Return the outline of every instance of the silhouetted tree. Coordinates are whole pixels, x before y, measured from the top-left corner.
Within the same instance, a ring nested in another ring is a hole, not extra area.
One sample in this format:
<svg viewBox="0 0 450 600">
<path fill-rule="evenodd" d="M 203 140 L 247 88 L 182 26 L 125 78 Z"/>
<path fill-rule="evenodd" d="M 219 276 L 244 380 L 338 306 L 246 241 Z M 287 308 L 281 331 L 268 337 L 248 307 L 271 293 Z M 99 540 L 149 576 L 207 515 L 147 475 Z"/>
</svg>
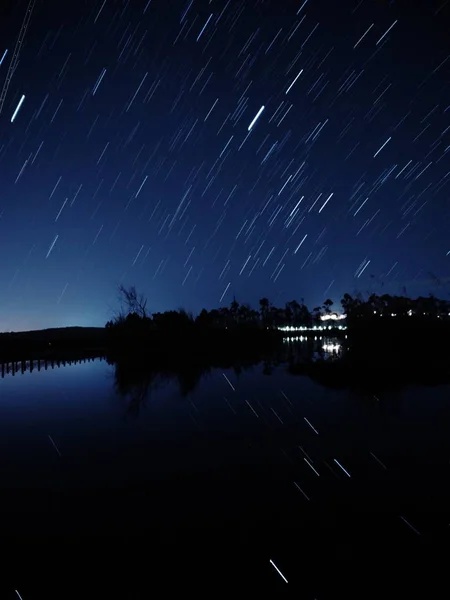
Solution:
<svg viewBox="0 0 450 600">
<path fill-rule="evenodd" d="M 126 309 L 127 313 L 135 313 L 141 318 L 146 318 L 148 317 L 146 308 L 147 300 L 143 294 L 138 294 L 135 286 L 131 286 L 128 288 L 121 284 L 119 287 L 119 293 L 121 301 L 125 304 Z"/>
<path fill-rule="evenodd" d="M 291 302 L 287 302 L 284 309 L 285 313 L 286 321 L 285 325 L 289 326 L 293 326 L 294 324 L 294 312 L 293 303 L 298 304 L 295 300 Z"/>
<path fill-rule="evenodd" d="M 156 329 L 173 333 L 184 331 L 194 326 L 194 320 L 184 309 L 179 311 L 167 311 L 163 313 L 154 313 L 153 318 L 153 323 Z"/>
<path fill-rule="evenodd" d="M 324 314 L 329 315 L 331 314 L 331 305 L 332 307 L 334 303 L 333 302 L 331 299 L 326 299 L 323 305 Z"/>
<path fill-rule="evenodd" d="M 238 320 L 239 304 L 234 297 L 229 309 L 229 314 L 231 318 L 234 323 L 237 323 Z"/>
<path fill-rule="evenodd" d="M 321 318 L 323 314 L 322 311 L 321 307 L 315 307 L 312 311 L 312 319 L 315 325 L 317 325 L 321 323 Z"/>
<path fill-rule="evenodd" d="M 270 303 L 268 299 L 264 297 L 264 298 L 260 299 L 259 303 L 260 307 L 260 311 L 261 319 L 264 325 L 268 325 L 268 319 L 269 313 Z"/>
</svg>

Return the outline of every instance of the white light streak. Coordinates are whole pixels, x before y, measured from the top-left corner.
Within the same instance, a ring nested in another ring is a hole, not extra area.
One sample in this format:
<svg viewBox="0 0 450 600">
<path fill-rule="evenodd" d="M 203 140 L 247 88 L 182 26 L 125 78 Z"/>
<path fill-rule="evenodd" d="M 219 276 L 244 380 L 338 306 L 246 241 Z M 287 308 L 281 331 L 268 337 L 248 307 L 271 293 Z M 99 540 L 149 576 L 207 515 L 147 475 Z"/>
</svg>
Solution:
<svg viewBox="0 0 450 600">
<path fill-rule="evenodd" d="M 136 263 L 144 247 L 144 245 L 142 245 L 135 258 L 132 264 L 133 267 Z"/>
<path fill-rule="evenodd" d="M 141 185 L 136 193 L 135 198 L 137 198 L 145 183 L 148 178 L 148 175 L 146 175 L 142 183 L 141 184 Z"/>
<path fill-rule="evenodd" d="M 292 178 L 292 175 L 290 175 L 284 184 L 281 189 L 278 193 L 278 197 L 281 194 L 286 186 Z"/>
<path fill-rule="evenodd" d="M 297 209 L 300 204 L 304 198 L 304 197 L 303 195 L 297 203 L 293 210 L 291 211 L 290 216 L 292 216 Z"/>
<path fill-rule="evenodd" d="M 351 476 L 347 470 L 335 459 L 333 459 L 336 464 L 341 468 L 346 475 L 350 478 Z"/>
<path fill-rule="evenodd" d="M 285 94 L 289 94 L 288 93 L 295 83 L 301 74 L 302 74 L 303 70 L 302 68 L 300 71 L 294 79 L 290 85 L 287 89 L 285 93 Z"/>
<path fill-rule="evenodd" d="M 235 391 L 236 391 L 234 387 L 231 383 L 227 376 L 226 376 L 224 372 L 223 375 L 225 379 L 228 383 L 234 392 Z"/>
<path fill-rule="evenodd" d="M 317 476 L 321 476 L 320 475 L 318 472 L 309 461 L 305 458 L 304 459 L 304 460 L 308 465 L 316 474 Z"/>
<path fill-rule="evenodd" d="M 207 20 L 201 31 L 198 36 L 196 40 L 198 42 L 204 31 L 207 26 L 213 15 L 212 13 Z"/>
<path fill-rule="evenodd" d="M 127 113 L 130 108 L 142 86 L 148 74 L 148 71 L 144 76 L 136 91 L 126 109 L 126 111 Z"/>
<path fill-rule="evenodd" d="M 367 34 L 371 29 L 374 25 L 374 23 L 373 22 L 370 26 L 357 42 L 354 46 L 353 49 L 355 49 Z"/>
<path fill-rule="evenodd" d="M 372 261 L 370 260 L 369 259 L 358 275 L 357 278 L 359 278 L 365 270 L 370 263 Z"/>
<path fill-rule="evenodd" d="M 306 417 L 304 417 L 304 419 L 306 422 L 317 435 L 319 435 L 318 431 L 317 431 Z"/>
<path fill-rule="evenodd" d="M 234 136 L 232 135 L 231 137 L 223 149 L 219 156 L 220 159 L 225 152 L 228 146 L 232 140 Z"/>
<path fill-rule="evenodd" d="M 300 487 L 295 481 L 294 484 L 296 487 L 303 495 L 309 502 L 310 500 L 310 499 Z"/>
<path fill-rule="evenodd" d="M 96 95 L 95 94 L 103 78 L 106 73 L 106 68 L 103 68 L 102 72 L 93 90 L 92 95 Z"/>
<path fill-rule="evenodd" d="M 386 464 L 385 466 L 384 463 L 371 452 L 370 451 L 370 455 L 386 470 L 387 470 Z"/>
<path fill-rule="evenodd" d="M 321 212 L 324 208 L 333 195 L 335 193 L 331 193 L 329 197 L 326 200 L 319 210 L 318 213 L 320 214 Z"/>
<path fill-rule="evenodd" d="M 397 175 L 395 178 L 396 180 L 401 174 L 402 173 L 403 173 L 406 168 L 412 163 L 412 158 L 401 170 Z"/>
<path fill-rule="evenodd" d="M 59 236 L 59 234 L 57 234 L 54 239 L 50 247 L 46 256 L 46 260 L 48 258 L 57 240 Z"/>
<path fill-rule="evenodd" d="M 275 564 L 270 558 L 270 564 L 274 567 L 277 572 L 286 583 L 288 583 L 288 581 L 287 579 Z"/>
<path fill-rule="evenodd" d="M 368 200 L 368 198 L 365 199 L 367 200 L 365 200 L 354 214 L 355 217 L 362 208 Z"/>
<path fill-rule="evenodd" d="M 48 437 L 50 440 L 55 449 L 60 457 L 61 457 L 61 454 L 58 448 L 53 440 L 49 434 Z"/>
<path fill-rule="evenodd" d="M 182 283 L 182 285 L 183 287 L 188 277 L 192 270 L 193 266 L 191 265 Z"/>
<path fill-rule="evenodd" d="M 374 159 L 376 157 L 387 144 L 392 138 L 390 136 L 379 149 L 374 155 Z"/>
<path fill-rule="evenodd" d="M 239 274 L 240 275 L 242 275 L 243 272 L 248 263 L 251 258 L 251 255 L 249 255 L 242 268 Z"/>
<path fill-rule="evenodd" d="M 410 527 L 417 535 L 421 535 L 419 531 L 414 527 L 402 516 L 400 516 L 400 517 L 404 523 Z"/>
<path fill-rule="evenodd" d="M 308 0 L 304 0 L 303 4 L 301 6 L 297 12 L 297 15 L 301 12 L 305 5 L 307 4 Z"/>
<path fill-rule="evenodd" d="M 217 98 L 209 111 L 204 120 L 204 122 L 206 121 L 209 116 L 216 105 L 219 99 L 220 98 Z"/>
<path fill-rule="evenodd" d="M 395 20 L 394 22 L 381 37 L 377 42 L 376 45 L 378 45 L 384 38 L 395 25 L 398 21 L 399 20 Z"/>
<path fill-rule="evenodd" d="M 13 123 L 23 103 L 25 99 L 25 95 L 22 95 L 22 96 L 11 118 L 11 123 Z"/>
<path fill-rule="evenodd" d="M 98 12 L 96 17 L 94 21 L 94 25 L 95 24 L 99 17 L 105 5 L 106 1 L 107 0 L 104 0 L 104 1 Z"/>
<path fill-rule="evenodd" d="M 245 401 L 249 407 L 255 415 L 258 419 L 259 417 L 259 416 L 248 401 L 249 400 L 245 400 Z"/>
<path fill-rule="evenodd" d="M 305 235 L 299 244 L 294 252 L 295 255 L 299 249 L 302 245 L 306 238 L 308 234 L 305 234 Z"/>
<path fill-rule="evenodd" d="M 229 282 L 224 291 L 221 297 L 220 296 L 219 304 L 222 301 L 229 288 L 231 284 L 231 282 Z"/>
<path fill-rule="evenodd" d="M 55 223 L 57 221 L 63 210 L 67 202 L 68 198 L 66 198 L 63 203 L 55 219 Z"/>
<path fill-rule="evenodd" d="M 251 130 L 261 115 L 265 108 L 265 107 L 263 104 L 256 115 L 248 127 L 248 131 L 252 131 Z"/>
</svg>

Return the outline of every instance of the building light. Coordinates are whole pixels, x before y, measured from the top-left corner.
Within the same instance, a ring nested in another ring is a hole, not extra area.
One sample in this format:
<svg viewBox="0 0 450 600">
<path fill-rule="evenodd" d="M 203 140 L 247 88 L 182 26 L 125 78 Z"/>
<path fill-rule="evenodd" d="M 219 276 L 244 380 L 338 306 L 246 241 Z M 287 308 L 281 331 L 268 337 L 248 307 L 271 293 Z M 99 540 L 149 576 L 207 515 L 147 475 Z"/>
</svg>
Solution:
<svg viewBox="0 0 450 600">
<path fill-rule="evenodd" d="M 346 318 L 346 315 L 344 314 L 340 314 L 340 315 L 336 313 L 333 313 L 329 315 L 323 315 L 321 316 L 321 320 L 325 321 L 326 320 L 342 320 Z"/>
</svg>

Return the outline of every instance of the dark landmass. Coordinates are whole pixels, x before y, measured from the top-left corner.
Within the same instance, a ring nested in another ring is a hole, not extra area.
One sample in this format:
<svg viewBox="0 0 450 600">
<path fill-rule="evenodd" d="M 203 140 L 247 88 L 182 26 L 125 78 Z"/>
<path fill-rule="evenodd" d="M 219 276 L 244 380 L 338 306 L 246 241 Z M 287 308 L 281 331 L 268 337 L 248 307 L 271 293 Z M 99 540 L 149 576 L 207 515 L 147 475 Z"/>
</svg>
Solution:
<svg viewBox="0 0 450 600">
<path fill-rule="evenodd" d="M 214 368 L 239 368 L 264 362 L 268 373 L 275 363 L 285 362 L 292 374 L 309 376 L 324 385 L 334 387 L 378 387 L 411 383 L 436 383 L 449 381 L 450 348 L 447 342 L 450 332 L 450 303 L 433 297 L 412 299 L 404 297 L 370 295 L 366 301 L 360 296 L 344 295 L 341 303 L 346 315 L 346 330 L 338 327 L 345 322 L 332 320 L 339 316 L 331 311 L 333 303 L 330 299 L 310 312 L 303 302 L 290 301 L 282 308 L 274 307 L 267 298 L 261 298 L 258 311 L 234 300 L 229 307 L 202 311 L 196 318 L 182 309 L 149 315 L 146 308 L 147 300 L 133 288 L 121 290 L 126 307 L 103 328 L 87 327 L 67 327 L 25 332 L 0 334 L 0 362 L 43 360 L 67 360 L 89 356 L 102 356 L 118 367 L 120 389 L 126 389 L 129 382 L 140 387 L 160 375 L 177 378 L 183 391 L 192 390 L 203 374 Z M 312 360 L 314 338 L 326 336 L 339 339 L 341 350 L 329 356 L 322 355 Z M 286 349 L 286 339 L 301 336 L 309 339 L 302 351 Z M 298 330 L 281 330 L 285 326 Z"/>
<path fill-rule="evenodd" d="M 84 352 L 97 352 L 101 353 L 105 351 L 107 338 L 105 328 L 85 327 L 65 327 L 31 331 L 7 333 L 0 333 L 0 361 L 43 359 Z"/>
</svg>

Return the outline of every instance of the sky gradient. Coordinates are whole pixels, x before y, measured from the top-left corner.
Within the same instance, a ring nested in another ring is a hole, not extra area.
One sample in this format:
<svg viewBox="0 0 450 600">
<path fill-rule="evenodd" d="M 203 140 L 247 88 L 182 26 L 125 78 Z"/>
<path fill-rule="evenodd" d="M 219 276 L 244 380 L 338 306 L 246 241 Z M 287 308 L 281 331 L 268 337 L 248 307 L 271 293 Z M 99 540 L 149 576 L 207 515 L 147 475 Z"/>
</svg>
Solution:
<svg viewBox="0 0 450 600">
<path fill-rule="evenodd" d="M 338 302 L 344 292 L 368 291 L 449 297 L 450 255 L 450 45 L 448 41 L 450 2 L 429 0 L 425 3 L 359 0 L 253 1 L 226 0 L 37 1 L 0 114 L 0 247 L 2 251 L 0 330 L 21 330 L 72 325 L 104 325 L 117 307 L 117 286 L 133 284 L 148 297 L 148 308 L 153 312 L 184 307 L 194 313 L 236 300 L 254 305 L 265 295 L 277 304 L 302 297 L 311 308 L 329 297 Z M 0 11 L 0 89 L 4 85 L 28 2 L 5 0 Z"/>
</svg>

